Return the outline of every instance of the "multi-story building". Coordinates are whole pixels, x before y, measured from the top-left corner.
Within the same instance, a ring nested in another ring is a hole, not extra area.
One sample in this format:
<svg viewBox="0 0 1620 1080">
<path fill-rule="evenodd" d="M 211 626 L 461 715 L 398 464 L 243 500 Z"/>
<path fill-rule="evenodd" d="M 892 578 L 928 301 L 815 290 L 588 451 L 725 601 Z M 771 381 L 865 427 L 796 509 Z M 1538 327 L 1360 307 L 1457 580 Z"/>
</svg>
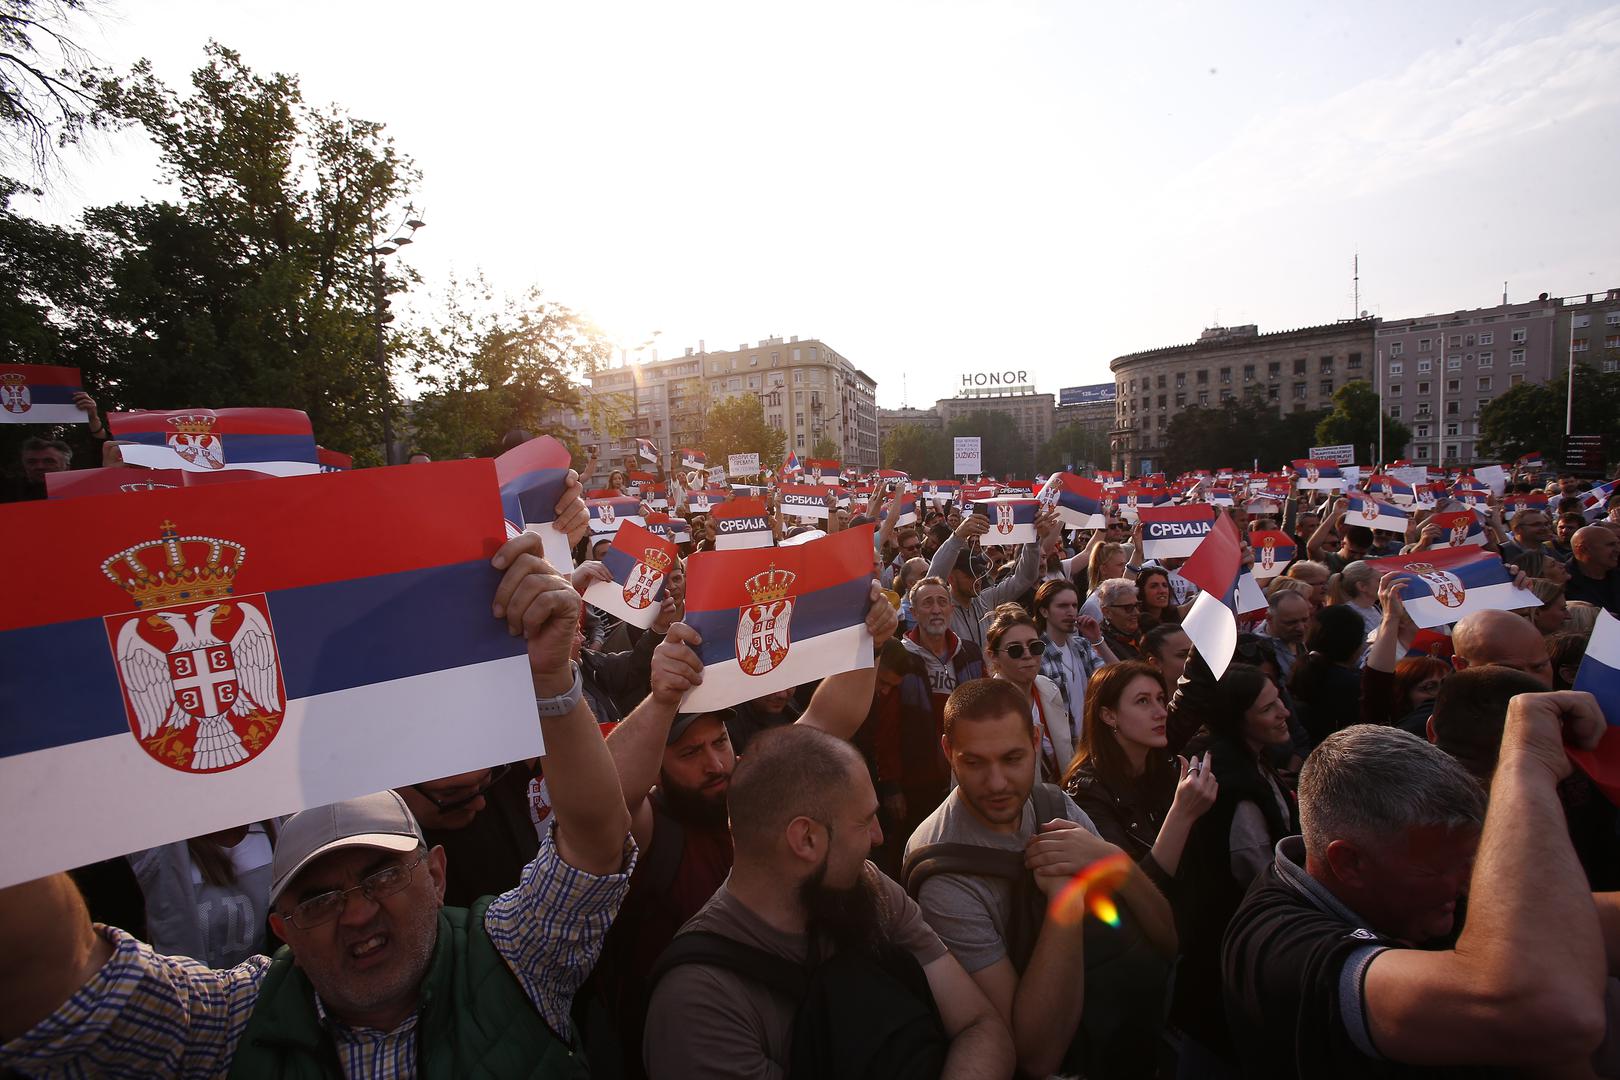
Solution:
<svg viewBox="0 0 1620 1080">
<path fill-rule="evenodd" d="M 784 432 L 787 450 L 806 457 L 822 437 L 833 441 L 843 464 L 868 469 L 877 468 L 879 443 L 875 381 L 822 340 L 770 337 L 751 347 L 745 343 L 730 351 L 687 351 L 687 355 L 701 361 L 710 404 L 747 392 L 760 398 L 768 424 Z"/>
<path fill-rule="evenodd" d="M 1380 322 L 1375 335 L 1376 363 L 1382 365 L 1381 393 L 1386 414 L 1412 429 L 1411 443 L 1404 447 L 1386 447 L 1386 457 L 1403 457 L 1419 462 L 1466 464 L 1475 462 L 1481 412 L 1496 396 L 1521 383 L 1545 383 L 1563 368 L 1555 364 L 1555 325 L 1559 301 L 1542 300 Z"/>
<path fill-rule="evenodd" d="M 909 425 L 921 427 L 926 430 L 938 431 L 942 429 L 943 423 L 936 408 L 901 407 L 896 409 L 878 409 L 877 418 L 880 446 L 887 441 L 889 434 L 897 428 Z"/>
<path fill-rule="evenodd" d="M 1620 372 L 1620 287 L 1600 293 L 1564 297 L 1552 301 L 1557 311 L 1554 350 L 1554 375 L 1566 370 L 1572 357 L 1576 364 L 1585 364 L 1600 372 Z"/>
<path fill-rule="evenodd" d="M 943 427 L 949 427 L 953 421 L 960 417 L 982 412 L 1005 418 L 1016 427 L 1029 453 L 1033 455 L 1051 438 L 1056 398 L 1051 393 L 1036 393 L 1031 389 L 966 388 L 955 397 L 939 399 L 935 407 Z"/>
<path fill-rule="evenodd" d="M 1261 335 L 1256 325 L 1209 328 L 1193 343 L 1131 353 L 1110 361 L 1117 389 L 1112 433 L 1113 468 L 1135 475 L 1156 471 L 1161 463 L 1169 420 L 1188 407 L 1218 407 L 1222 401 L 1248 394 L 1260 395 L 1280 413 L 1330 408 L 1335 389 L 1356 379 L 1371 379 L 1375 320 L 1366 318 Z"/>
</svg>

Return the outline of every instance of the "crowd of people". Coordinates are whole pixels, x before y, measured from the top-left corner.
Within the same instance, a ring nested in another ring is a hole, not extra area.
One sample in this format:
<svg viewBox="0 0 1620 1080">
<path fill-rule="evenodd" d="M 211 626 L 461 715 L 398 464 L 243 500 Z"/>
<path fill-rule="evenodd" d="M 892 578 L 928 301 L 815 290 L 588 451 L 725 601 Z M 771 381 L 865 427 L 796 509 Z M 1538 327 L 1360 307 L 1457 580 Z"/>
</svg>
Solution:
<svg viewBox="0 0 1620 1080">
<path fill-rule="evenodd" d="M 1571 687 L 1599 610 L 1620 616 L 1620 499 L 1587 517 L 1574 478 L 1516 477 L 1508 492 L 1547 489 L 1550 509 L 1482 513 L 1483 541 L 1540 605 L 1472 613 L 1451 627 L 1419 631 L 1402 603 L 1407 581 L 1367 560 L 1438 544 L 1444 498 L 1397 536 L 1348 523 L 1342 496 L 1295 491 L 1265 514 L 1223 506 L 1239 534 L 1288 531 L 1300 556 L 1265 586 L 1265 608 L 1241 619 L 1235 652 L 1218 679 L 1181 624 L 1198 595 L 1175 559 L 1145 559 L 1141 527 L 1116 513 L 1098 530 L 1072 530 L 1045 508 L 1030 544 L 996 546 L 986 517 L 918 499 L 915 523 L 899 524 L 903 485 L 882 482 L 815 528 L 873 530 L 872 665 L 705 713 L 681 711 L 705 673 L 678 563 L 650 630 L 624 624 L 580 600 L 590 583 L 612 579 L 573 473 L 555 511 L 576 550 L 572 572 L 554 570 L 531 531 L 499 548 L 492 616 L 526 638 L 546 754 L 185 840 L 0 891 L 0 1072 L 31 1076 L 160 1076 L 1043 1077 L 1620 1076 L 1620 814 L 1566 753 L 1599 741 L 1605 704 Z M 31 439 L 10 498 L 40 497 L 43 472 L 72 466 L 66 443 Z M 1078 886 L 1100 867 L 1115 868 L 1111 920 L 1073 904 Z M 683 557 L 714 548 L 708 520 L 693 516 Z M 772 510 L 779 539 L 807 527 Z"/>
</svg>

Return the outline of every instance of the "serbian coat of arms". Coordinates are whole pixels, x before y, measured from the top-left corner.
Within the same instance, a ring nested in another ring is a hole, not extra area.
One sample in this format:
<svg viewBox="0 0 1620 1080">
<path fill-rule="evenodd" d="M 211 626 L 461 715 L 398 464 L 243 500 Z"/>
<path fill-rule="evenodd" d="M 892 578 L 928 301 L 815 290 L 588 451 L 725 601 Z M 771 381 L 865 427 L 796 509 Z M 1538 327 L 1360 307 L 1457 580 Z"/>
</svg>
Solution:
<svg viewBox="0 0 1620 1080">
<path fill-rule="evenodd" d="M 790 590 L 797 574 L 772 567 L 744 581 L 744 588 L 753 602 L 739 609 L 736 636 L 736 652 L 740 668 L 749 676 L 763 676 L 781 665 L 789 652 L 791 619 L 794 603 Z"/>
</svg>

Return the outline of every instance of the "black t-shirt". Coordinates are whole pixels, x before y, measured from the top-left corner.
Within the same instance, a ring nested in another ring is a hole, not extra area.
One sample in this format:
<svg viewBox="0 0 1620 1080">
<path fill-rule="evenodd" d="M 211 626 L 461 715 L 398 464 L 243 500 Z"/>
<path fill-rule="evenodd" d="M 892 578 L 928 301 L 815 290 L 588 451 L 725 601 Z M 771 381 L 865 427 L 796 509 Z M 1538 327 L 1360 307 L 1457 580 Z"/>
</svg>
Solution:
<svg viewBox="0 0 1620 1080">
<path fill-rule="evenodd" d="M 1391 1080 L 1461 1077 L 1484 1078 L 1512 1076 L 1512 1072 L 1476 1067 L 1443 1068 L 1406 1065 L 1381 1058 L 1372 1044 L 1365 1012 L 1364 976 L 1375 957 L 1387 949 L 1408 947 L 1358 924 L 1341 905 L 1333 912 L 1298 883 L 1304 878 L 1302 839 L 1293 836 L 1279 846 L 1295 856 L 1292 872 L 1274 863 L 1255 881 L 1228 927 L 1223 952 L 1225 1005 L 1234 1042 L 1249 1078 L 1387 1078 Z"/>
</svg>

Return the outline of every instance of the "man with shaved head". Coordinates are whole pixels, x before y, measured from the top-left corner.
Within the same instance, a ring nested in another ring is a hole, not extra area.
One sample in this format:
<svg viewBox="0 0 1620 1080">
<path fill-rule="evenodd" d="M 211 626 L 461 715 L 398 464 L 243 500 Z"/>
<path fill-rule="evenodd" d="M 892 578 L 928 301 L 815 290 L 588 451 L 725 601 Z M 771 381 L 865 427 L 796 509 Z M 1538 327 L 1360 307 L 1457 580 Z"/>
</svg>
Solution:
<svg viewBox="0 0 1620 1080">
<path fill-rule="evenodd" d="M 1553 670 L 1545 640 L 1533 624 L 1516 613 L 1499 610 L 1486 610 L 1473 613 L 1457 623 L 1453 631 L 1454 664 L 1459 670 L 1488 665 L 1508 667 L 1530 674 L 1550 690 L 1553 685 Z"/>
<path fill-rule="evenodd" d="M 1620 618 L 1620 555 L 1620 533 L 1602 524 L 1587 525 L 1576 531 L 1571 539 L 1572 558 L 1569 564 L 1570 581 L 1564 586 L 1567 600 L 1583 601 L 1595 604 Z"/>
</svg>

